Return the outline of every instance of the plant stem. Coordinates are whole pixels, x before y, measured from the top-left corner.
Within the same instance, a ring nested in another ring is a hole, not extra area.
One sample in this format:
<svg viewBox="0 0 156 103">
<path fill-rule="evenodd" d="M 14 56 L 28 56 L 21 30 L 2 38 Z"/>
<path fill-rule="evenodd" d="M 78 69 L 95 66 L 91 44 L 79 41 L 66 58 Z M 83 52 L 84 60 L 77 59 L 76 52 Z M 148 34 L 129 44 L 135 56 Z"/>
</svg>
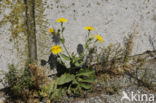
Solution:
<svg viewBox="0 0 156 103">
<path fill-rule="evenodd" d="M 61 41 L 65 50 L 70 58 L 71 58 L 71 57 L 66 47 L 64 42 Z M 63 31 L 63 23 L 61 23 L 61 29 L 62 37 L 64 40 Z"/>
<path fill-rule="evenodd" d="M 90 34 L 90 29 L 88 32 L 88 38 Z"/>
<path fill-rule="evenodd" d="M 61 61 L 63 62 L 63 61 L 60 55 L 59 56 Z"/>
<path fill-rule="evenodd" d="M 65 50 L 70 58 L 71 58 L 71 57 L 64 43 L 62 43 Z"/>
</svg>

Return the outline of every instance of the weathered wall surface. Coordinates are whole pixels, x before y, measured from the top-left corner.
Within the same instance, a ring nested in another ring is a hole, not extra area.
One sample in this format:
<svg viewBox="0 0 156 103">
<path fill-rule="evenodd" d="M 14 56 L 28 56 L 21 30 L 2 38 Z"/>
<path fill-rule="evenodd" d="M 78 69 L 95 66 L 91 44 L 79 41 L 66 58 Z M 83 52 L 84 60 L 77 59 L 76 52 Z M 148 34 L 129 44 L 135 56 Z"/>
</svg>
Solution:
<svg viewBox="0 0 156 103">
<path fill-rule="evenodd" d="M 79 43 L 83 44 L 86 36 L 88 32 L 83 28 L 86 26 L 92 26 L 96 29 L 91 34 L 101 34 L 104 39 L 104 46 L 108 45 L 109 43 L 113 43 L 122 42 L 124 37 L 125 36 L 135 31 L 136 31 L 135 42 L 134 47 L 133 54 L 137 54 L 147 50 L 153 50 L 156 46 L 156 42 L 153 40 L 156 40 L 156 0 L 48 0 L 45 6 L 46 7 L 45 14 L 49 24 L 46 24 L 50 27 L 58 28 L 60 25 L 56 21 L 58 18 L 63 17 L 69 21 L 65 23 L 66 29 L 64 33 L 66 40 L 66 44 L 70 51 L 71 52 L 75 51 L 76 53 L 76 48 Z M 19 67 L 24 64 L 27 55 L 26 48 L 26 40 L 22 34 L 20 39 L 19 37 L 18 44 L 9 40 L 11 34 L 7 31 L 8 27 L 4 26 L 3 28 L 0 28 L 1 33 L 0 36 L 0 70 L 7 70 L 9 64 L 13 63 Z M 53 45 L 50 34 L 44 35 L 46 34 L 37 34 L 38 53 L 38 57 L 39 61 L 42 59 L 48 59 L 50 52 L 50 47 Z M 37 31 L 41 30 L 37 27 Z M 19 49 L 17 51 L 17 46 Z M 153 45 L 151 45 L 153 41 Z M 48 32 L 48 27 L 47 30 Z"/>
<path fill-rule="evenodd" d="M 83 30 L 85 26 L 92 26 L 96 29 L 92 33 L 92 34 L 96 34 L 96 33 L 100 34 L 104 38 L 104 42 L 103 44 L 104 46 L 110 44 L 108 43 L 113 43 L 122 42 L 124 37 L 125 36 L 136 31 L 135 42 L 133 53 L 134 54 L 140 53 L 147 50 L 151 50 L 154 48 L 151 44 L 150 41 L 154 43 L 154 40 L 156 40 L 156 1 L 154 0 L 91 0 L 93 1 L 87 0 L 74 0 L 76 1 L 70 0 L 48 0 L 47 7 L 48 7 L 45 12 L 46 15 L 47 13 L 47 19 L 51 27 L 57 28 L 61 25 L 55 21 L 59 18 L 62 17 L 68 19 L 68 23 L 65 23 L 66 29 L 64 34 L 67 39 L 66 45 L 67 44 L 71 51 L 76 51 L 76 46 L 80 43 L 84 44 L 85 36 L 87 35 L 87 31 Z M 52 44 L 46 41 L 46 45 L 50 45 Z M 39 53 L 39 55 L 42 54 L 43 53 Z M 38 57 L 42 57 L 44 56 L 40 56 Z"/>
</svg>

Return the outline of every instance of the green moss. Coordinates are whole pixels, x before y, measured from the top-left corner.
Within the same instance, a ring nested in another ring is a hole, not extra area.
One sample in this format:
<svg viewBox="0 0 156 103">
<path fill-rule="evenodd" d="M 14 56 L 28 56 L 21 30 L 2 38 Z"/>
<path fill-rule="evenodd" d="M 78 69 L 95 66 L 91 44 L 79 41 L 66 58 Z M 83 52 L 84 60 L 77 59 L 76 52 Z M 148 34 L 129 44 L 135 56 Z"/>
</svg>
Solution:
<svg viewBox="0 0 156 103">
<path fill-rule="evenodd" d="M 25 0 L 1 0 L 0 5 L 0 14 L 1 12 L 3 17 L 0 21 L 0 27 L 2 27 L 6 24 L 9 23 L 10 25 L 7 31 L 9 31 L 11 34 L 9 41 L 14 43 L 14 48 L 18 51 L 18 55 L 24 55 L 28 56 L 28 50 L 27 39 L 27 35 L 28 35 L 26 31 L 26 14 L 25 16 L 26 7 L 24 1 Z M 47 22 L 44 18 L 45 15 L 44 14 L 45 9 L 44 4 L 47 1 L 45 0 L 43 4 L 43 0 L 35 0 L 35 4 L 36 22 L 36 26 L 40 29 L 35 31 L 37 31 L 36 33 L 40 35 L 41 34 L 46 34 L 47 26 Z M 9 10 L 8 9 L 12 10 L 7 14 L 4 13 L 5 10 Z M 0 33 L 1 35 L 3 32 Z M 24 33 L 24 37 L 23 35 Z"/>
<path fill-rule="evenodd" d="M 23 1 L 23 0 L 16 1 L 8 0 L 2 0 L 2 2 L 0 4 L 2 5 L 0 9 L 0 11 L 4 10 L 8 8 L 12 10 L 11 11 L 9 15 L 5 15 L 4 13 L 3 18 L 0 22 L 0 27 L 1 27 L 5 24 L 9 22 L 11 25 L 9 26 L 11 27 L 7 29 L 11 32 L 12 36 L 11 38 L 17 38 L 20 33 L 25 33 L 23 34 L 27 35 L 26 32 L 26 25 L 25 20 L 26 22 L 25 9 L 25 5 Z M 43 28 L 44 28 L 46 23 L 44 19 L 44 14 L 43 14 L 45 9 L 43 5 L 43 4 L 42 0 L 36 0 L 36 22 L 39 27 L 41 27 L 40 31 L 41 29 L 43 32 Z"/>
</svg>

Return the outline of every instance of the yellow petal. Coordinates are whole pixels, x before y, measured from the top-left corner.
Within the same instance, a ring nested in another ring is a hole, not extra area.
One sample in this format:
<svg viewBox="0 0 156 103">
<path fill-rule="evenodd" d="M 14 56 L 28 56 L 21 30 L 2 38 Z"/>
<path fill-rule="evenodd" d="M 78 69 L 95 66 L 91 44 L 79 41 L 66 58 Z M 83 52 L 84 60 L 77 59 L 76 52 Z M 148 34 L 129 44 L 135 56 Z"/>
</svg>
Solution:
<svg viewBox="0 0 156 103">
<path fill-rule="evenodd" d="M 97 33 L 96 38 L 96 39 L 102 43 L 103 42 L 103 38 L 99 35 Z"/>
<path fill-rule="evenodd" d="M 53 28 L 49 28 L 49 32 L 51 33 L 55 31 L 54 30 Z"/>
<path fill-rule="evenodd" d="M 62 49 L 60 45 L 56 45 L 51 47 L 51 52 L 56 55 L 56 54 L 60 54 L 58 53 L 62 52 Z"/>
<path fill-rule="evenodd" d="M 63 18 L 59 18 L 58 20 L 57 18 L 57 22 L 63 22 L 61 23 L 66 22 L 67 22 L 67 19 Z"/>
<path fill-rule="evenodd" d="M 89 31 L 93 31 L 94 29 L 94 28 L 90 26 L 86 26 L 84 29 Z"/>
</svg>

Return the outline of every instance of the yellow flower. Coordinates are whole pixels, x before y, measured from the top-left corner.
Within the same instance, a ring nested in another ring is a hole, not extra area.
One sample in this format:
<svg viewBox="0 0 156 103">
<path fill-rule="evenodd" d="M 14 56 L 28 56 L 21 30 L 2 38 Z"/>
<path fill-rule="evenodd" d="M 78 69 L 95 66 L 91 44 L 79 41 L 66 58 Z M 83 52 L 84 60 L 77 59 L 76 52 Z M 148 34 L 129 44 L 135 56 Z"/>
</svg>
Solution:
<svg viewBox="0 0 156 103">
<path fill-rule="evenodd" d="M 59 18 L 58 20 L 57 18 L 57 22 L 62 22 L 60 23 L 67 22 L 67 19 L 63 18 Z"/>
<path fill-rule="evenodd" d="M 103 41 L 103 39 L 100 35 L 96 34 L 97 35 L 92 35 L 92 39 L 96 38 L 96 39 L 102 43 Z"/>
<path fill-rule="evenodd" d="M 103 39 L 100 35 L 96 34 L 96 39 L 102 43 L 103 41 Z"/>
<path fill-rule="evenodd" d="M 54 30 L 53 28 L 49 28 L 49 32 L 51 33 L 55 31 Z"/>
<path fill-rule="evenodd" d="M 60 54 L 58 53 L 62 52 L 62 49 L 60 45 L 56 45 L 51 47 L 51 52 L 56 55 L 56 54 Z"/>
<path fill-rule="evenodd" d="M 94 30 L 94 28 L 90 26 L 88 26 L 84 28 L 85 30 L 92 31 Z"/>
</svg>

